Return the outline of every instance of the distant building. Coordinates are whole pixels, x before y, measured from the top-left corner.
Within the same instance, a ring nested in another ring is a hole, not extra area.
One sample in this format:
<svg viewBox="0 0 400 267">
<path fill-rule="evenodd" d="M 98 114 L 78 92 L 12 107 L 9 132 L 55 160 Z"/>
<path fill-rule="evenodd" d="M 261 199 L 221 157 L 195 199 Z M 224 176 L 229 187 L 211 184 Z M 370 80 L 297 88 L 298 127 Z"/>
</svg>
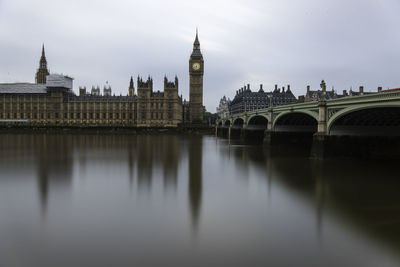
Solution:
<svg viewBox="0 0 400 267">
<path fill-rule="evenodd" d="M 360 86 L 358 91 L 354 91 L 351 89 L 347 92 L 348 91 L 343 89 L 342 94 L 338 94 L 332 87 L 332 90 L 328 91 L 325 92 L 325 100 L 329 100 L 334 99 L 350 96 L 357 96 L 370 94 L 374 94 L 376 92 L 364 92 L 364 87 Z M 317 101 L 323 100 L 322 99 L 322 90 L 310 90 L 310 86 L 308 84 L 306 94 L 304 97 L 304 102 Z"/>
<path fill-rule="evenodd" d="M 297 101 L 296 97 L 293 94 L 290 89 L 290 84 L 285 92 L 285 87 L 282 87 L 282 91 L 276 84 L 274 90 L 270 92 L 264 92 L 262 83 L 260 86 L 260 89 L 256 92 L 252 92 L 248 83 L 247 87 L 243 87 L 237 91 L 235 96 L 230 105 L 230 110 L 231 114 L 235 114 L 259 109 L 263 109 L 267 108 L 271 106 L 278 106 Z"/>
<path fill-rule="evenodd" d="M 92 87 L 90 93 L 86 92 L 86 87 L 79 87 L 79 96 L 72 91 L 72 78 L 58 74 L 49 74 L 43 45 L 39 68 L 36 73 L 36 83 L 14 83 L 0 84 L 0 124 L 25 124 L 35 126 L 53 126 L 57 125 L 64 126 L 121 126 L 144 127 L 175 127 L 183 123 L 202 122 L 204 113 L 203 98 L 203 79 L 204 61 L 200 49 L 200 44 L 196 31 L 196 36 L 189 62 L 190 88 L 190 102 L 184 101 L 178 93 L 178 79 L 175 75 L 174 81 L 168 81 L 167 77 L 164 78 L 164 91 L 153 91 L 153 80 L 150 76 L 145 80 L 138 76 L 137 81 L 137 96 L 135 92 L 133 78 L 131 77 L 127 96 L 111 96 L 111 86 L 107 85 L 103 89 L 103 96 L 100 91 L 100 86 Z"/>
<path fill-rule="evenodd" d="M 229 108 L 231 101 L 229 98 L 227 100 L 226 96 L 223 96 L 220 101 L 219 105 L 216 109 L 217 114 L 220 119 L 224 119 L 228 118 L 230 113 Z"/>
</svg>

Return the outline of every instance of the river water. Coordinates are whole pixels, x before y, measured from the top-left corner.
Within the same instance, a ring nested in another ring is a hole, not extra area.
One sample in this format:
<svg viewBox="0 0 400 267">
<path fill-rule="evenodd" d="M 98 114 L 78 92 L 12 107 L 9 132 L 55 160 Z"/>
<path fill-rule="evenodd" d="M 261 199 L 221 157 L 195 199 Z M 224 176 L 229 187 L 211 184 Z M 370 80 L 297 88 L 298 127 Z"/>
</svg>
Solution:
<svg viewBox="0 0 400 267">
<path fill-rule="evenodd" d="M 393 266 L 400 266 L 400 181 L 398 163 L 394 161 L 378 161 L 353 159 L 315 160 L 299 155 L 272 156 L 262 145 L 231 142 L 211 136 L 167 134 L 89 133 L 12 133 L 2 132 L 0 138 L 0 266 L 141 266 Z"/>
</svg>

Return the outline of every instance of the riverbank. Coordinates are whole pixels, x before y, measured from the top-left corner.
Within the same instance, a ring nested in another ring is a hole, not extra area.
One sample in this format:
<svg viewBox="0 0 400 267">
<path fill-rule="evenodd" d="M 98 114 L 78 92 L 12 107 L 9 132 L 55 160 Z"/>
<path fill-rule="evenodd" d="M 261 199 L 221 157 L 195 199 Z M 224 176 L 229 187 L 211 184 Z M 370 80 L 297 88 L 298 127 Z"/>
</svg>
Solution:
<svg viewBox="0 0 400 267">
<path fill-rule="evenodd" d="M 57 133 L 63 132 L 68 133 L 83 133 L 87 132 L 94 133 L 111 133 L 150 134 L 167 134 L 171 133 L 196 134 L 214 134 L 215 130 L 215 126 L 201 125 L 184 125 L 176 127 L 153 127 L 149 128 L 143 127 L 116 127 L 94 126 L 71 126 L 67 127 L 63 126 L 50 126 L 42 127 L 36 126 L 34 127 L 30 126 L 30 127 L 19 125 L 14 125 L 12 126 L 0 127 L 0 133 L 32 133 L 36 132 Z"/>
</svg>

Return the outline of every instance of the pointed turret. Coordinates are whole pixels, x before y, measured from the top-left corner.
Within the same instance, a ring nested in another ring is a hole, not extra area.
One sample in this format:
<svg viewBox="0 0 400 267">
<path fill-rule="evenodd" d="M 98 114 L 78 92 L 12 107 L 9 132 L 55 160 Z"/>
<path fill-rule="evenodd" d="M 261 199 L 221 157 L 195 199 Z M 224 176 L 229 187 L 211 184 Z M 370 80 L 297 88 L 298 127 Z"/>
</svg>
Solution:
<svg viewBox="0 0 400 267">
<path fill-rule="evenodd" d="M 195 40 L 193 44 L 193 51 L 191 55 L 191 59 L 202 59 L 202 55 L 200 49 L 200 44 L 198 36 L 198 31 L 196 28 L 196 35 Z"/>
<path fill-rule="evenodd" d="M 194 45 L 193 49 L 200 49 L 200 43 L 198 37 L 198 30 L 196 27 L 196 35 L 194 43 Z"/>
<path fill-rule="evenodd" d="M 132 75 L 130 79 L 129 92 L 129 96 L 134 96 L 134 85 L 133 78 Z"/>
<path fill-rule="evenodd" d="M 45 84 L 46 82 L 46 76 L 49 75 L 49 72 L 47 68 L 47 61 L 45 55 L 44 43 L 42 46 L 42 52 L 40 60 L 39 68 L 37 70 L 35 79 L 37 84 Z"/>
</svg>

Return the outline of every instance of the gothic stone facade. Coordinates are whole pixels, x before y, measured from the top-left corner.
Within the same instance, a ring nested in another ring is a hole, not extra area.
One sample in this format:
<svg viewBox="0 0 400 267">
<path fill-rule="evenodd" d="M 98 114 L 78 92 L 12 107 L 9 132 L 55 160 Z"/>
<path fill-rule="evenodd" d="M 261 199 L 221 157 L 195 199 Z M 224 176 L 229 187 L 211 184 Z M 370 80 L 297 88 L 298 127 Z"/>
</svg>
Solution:
<svg viewBox="0 0 400 267">
<path fill-rule="evenodd" d="M 144 127 L 175 127 L 182 122 L 182 99 L 178 94 L 178 81 L 176 77 L 174 82 L 169 82 L 165 77 L 164 92 L 152 92 L 152 81 L 150 77 L 145 83 L 138 77 L 138 95 L 117 96 L 90 94 L 86 94 L 85 89 L 81 88 L 81 95 L 77 96 L 72 91 L 72 86 L 61 84 L 52 84 L 48 79 L 54 79 L 66 81 L 70 80 L 72 85 L 72 78 L 56 74 L 47 75 L 47 84 L 31 84 L 27 83 L 9 84 L 0 84 L 0 124 L 25 124 L 35 126 L 121 126 Z"/>
<path fill-rule="evenodd" d="M 36 74 L 36 83 L 26 83 L 0 84 L 0 125 L 21 124 L 33 126 L 108 126 L 117 127 L 121 126 L 142 127 L 176 127 L 180 124 L 203 119 L 202 92 L 203 68 L 204 62 L 200 52 L 200 45 L 196 34 L 196 38 L 192 55 L 189 62 L 190 74 L 190 100 L 187 104 L 178 93 L 178 77 L 172 82 L 164 77 L 164 92 L 153 91 L 153 79 L 149 77 L 146 81 L 138 76 L 137 83 L 137 94 L 136 96 L 132 76 L 130 83 L 128 95 L 124 96 L 111 95 L 111 88 L 105 88 L 103 96 L 98 88 L 92 88 L 91 94 L 86 93 L 86 88 L 79 88 L 79 95 L 75 95 L 72 89 L 72 78 L 56 74 L 49 75 L 43 46 L 39 69 Z"/>
</svg>

